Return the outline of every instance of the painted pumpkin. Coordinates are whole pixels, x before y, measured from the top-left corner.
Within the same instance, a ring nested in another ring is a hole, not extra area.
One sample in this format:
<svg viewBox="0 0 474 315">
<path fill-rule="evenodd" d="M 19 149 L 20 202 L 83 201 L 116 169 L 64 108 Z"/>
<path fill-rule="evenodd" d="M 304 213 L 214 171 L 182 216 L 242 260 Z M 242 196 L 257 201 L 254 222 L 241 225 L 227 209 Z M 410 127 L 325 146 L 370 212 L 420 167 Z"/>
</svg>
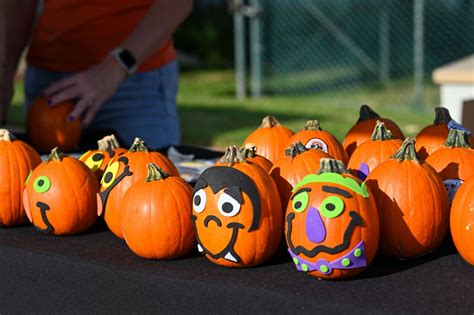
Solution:
<svg viewBox="0 0 474 315">
<path fill-rule="evenodd" d="M 193 225 L 190 218 L 192 195 L 192 187 L 178 176 L 169 176 L 154 163 L 147 164 L 148 172 L 147 178 L 133 184 L 123 197 L 122 230 L 124 238 L 129 248 L 137 255 L 144 258 L 165 260 L 178 258 L 187 255 L 196 245 L 196 239 Z"/>
<path fill-rule="evenodd" d="M 286 207 L 290 198 L 293 187 L 307 175 L 316 173 L 320 165 L 320 160 L 323 158 L 330 158 L 330 156 L 322 151 L 315 149 L 307 149 L 302 143 L 298 142 L 292 145 L 285 151 L 285 157 L 275 162 L 270 172 L 270 174 L 277 185 L 282 203 L 283 208 L 287 208 Z"/>
<path fill-rule="evenodd" d="M 369 173 L 377 166 L 391 157 L 401 146 L 403 141 L 399 139 L 394 138 L 389 130 L 385 126 L 384 122 L 378 120 L 371 137 L 370 141 L 367 141 L 356 148 L 349 161 L 348 167 L 353 175 L 358 177 L 362 180 L 365 180 Z"/>
<path fill-rule="evenodd" d="M 278 248 L 282 236 L 283 224 L 282 210 L 277 188 L 270 175 L 257 165 L 246 162 L 236 147 L 228 147 L 225 154 L 229 166 L 217 166 L 211 167 L 204 171 L 198 179 L 194 188 L 193 199 L 193 208 L 191 217 L 195 227 L 198 244 L 198 250 L 214 263 L 228 267 L 250 267 L 258 265 L 271 258 Z"/>
<path fill-rule="evenodd" d="M 28 222 L 22 201 L 22 196 L 25 185 L 25 181 L 32 170 L 42 162 L 37 152 L 30 146 L 24 142 L 16 139 L 7 129 L 0 129 L 0 226 L 10 227 L 24 224 Z"/>
<path fill-rule="evenodd" d="M 443 146 L 432 153 L 426 160 L 441 176 L 447 190 L 450 202 L 452 202 L 457 190 L 467 178 L 474 176 L 474 151 L 468 141 L 468 137 L 465 131 L 452 129 L 449 132 L 448 138 Z"/>
<path fill-rule="evenodd" d="M 122 155 L 114 157 L 109 163 L 102 177 L 100 193 L 97 196 L 97 205 L 98 203 L 97 213 L 100 217 L 103 214 L 106 223 L 110 230 L 119 238 L 123 238 L 121 223 L 122 207 L 123 197 L 132 184 L 139 180 L 147 177 L 148 170 L 146 165 L 149 163 L 155 163 L 168 174 L 175 176 L 179 176 L 179 172 L 173 164 L 167 157 L 160 153 L 150 151 L 142 139 L 136 138 L 128 151 Z"/>
<path fill-rule="evenodd" d="M 294 133 L 289 129 L 280 124 L 280 122 L 273 116 L 266 116 L 262 121 L 262 123 L 260 127 L 249 135 L 244 142 L 243 146 L 251 144 L 257 147 L 257 154 L 265 157 L 273 163 L 278 159 L 284 156 L 284 152 L 289 139 Z"/>
<path fill-rule="evenodd" d="M 427 157 L 438 149 L 442 147 L 448 136 L 449 132 L 448 125 L 455 127 L 459 125 L 451 118 L 448 108 L 436 107 L 435 110 L 435 119 L 432 125 L 428 125 L 420 131 L 416 137 L 416 148 L 417 152 L 422 159 L 426 159 Z M 469 142 L 474 145 L 474 140 L 471 135 Z"/>
<path fill-rule="evenodd" d="M 106 136 L 98 141 L 98 150 L 90 150 L 83 154 L 79 159 L 82 162 L 95 174 L 98 180 L 100 180 L 108 164 L 112 158 L 116 155 L 120 155 L 128 151 L 123 148 L 121 148 L 117 140 L 114 135 Z"/>
<path fill-rule="evenodd" d="M 351 277 L 363 271 L 371 262 L 375 256 L 379 240 L 379 220 L 375 202 L 371 194 L 360 180 L 348 173 L 344 165 L 341 161 L 329 159 L 322 159 L 318 175 L 312 174 L 307 176 L 295 186 L 286 213 L 285 235 L 289 250 L 297 269 L 319 278 L 336 279 Z"/>
<path fill-rule="evenodd" d="M 76 104 L 72 101 L 67 101 L 54 106 L 47 106 L 45 98 L 42 97 L 35 100 L 28 112 L 27 116 L 26 127 L 28 136 L 32 144 L 39 152 L 44 153 L 50 152 L 56 145 L 62 152 L 71 152 L 74 148 L 78 146 L 80 140 L 82 128 L 82 121 L 80 117 L 71 122 L 66 121 L 68 116 L 73 110 Z"/>
<path fill-rule="evenodd" d="M 343 146 L 347 153 L 350 158 L 355 149 L 360 145 L 365 142 L 370 140 L 373 131 L 376 125 L 377 120 L 383 121 L 388 129 L 391 130 L 392 134 L 395 138 L 402 139 L 406 139 L 403 133 L 396 123 L 389 119 L 385 118 L 381 118 L 379 114 L 374 111 L 367 105 L 362 105 L 360 109 L 360 115 L 358 120 L 356 124 L 349 130 L 344 139 Z"/>
<path fill-rule="evenodd" d="M 323 130 L 322 129 L 318 120 L 311 120 L 306 123 L 305 127 L 290 138 L 288 146 L 297 142 L 300 142 L 305 145 L 306 148 L 311 149 L 315 148 L 320 150 L 326 153 L 335 159 L 340 160 L 346 165 L 348 161 L 348 157 L 342 145 L 337 138 L 327 131 Z"/>
<path fill-rule="evenodd" d="M 410 138 L 405 140 L 402 146 L 393 157 L 377 166 L 367 178 L 366 183 L 374 195 L 379 212 L 381 225 L 381 250 L 388 256 L 403 259 L 413 258 L 434 251 L 441 243 L 447 231 L 449 220 L 449 200 L 440 175 L 427 163 L 420 159 L 415 152 L 415 140 Z"/>
<path fill-rule="evenodd" d="M 27 180 L 23 198 L 26 212 L 29 219 L 38 230 L 46 234 L 57 235 L 68 235 L 80 233 L 91 227 L 96 219 L 96 195 L 99 190 L 99 186 L 92 172 L 82 163 L 76 159 L 65 155 L 55 147 L 47 160 L 36 167 Z"/>
<path fill-rule="evenodd" d="M 474 176 L 471 176 L 459 189 L 455 197 L 451 208 L 450 221 L 450 228 L 453 241 L 459 253 L 469 264 L 474 265 L 474 185 Z"/>
</svg>

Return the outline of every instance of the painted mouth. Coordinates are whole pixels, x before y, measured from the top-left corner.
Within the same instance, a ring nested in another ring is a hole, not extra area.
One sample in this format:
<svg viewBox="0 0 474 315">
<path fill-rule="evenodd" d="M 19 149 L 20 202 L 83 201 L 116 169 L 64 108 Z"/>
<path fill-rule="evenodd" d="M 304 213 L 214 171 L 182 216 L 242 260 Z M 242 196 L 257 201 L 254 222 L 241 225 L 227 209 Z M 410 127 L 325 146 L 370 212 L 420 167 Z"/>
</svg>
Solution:
<svg viewBox="0 0 474 315">
<path fill-rule="evenodd" d="M 333 247 L 329 247 L 324 245 L 318 245 L 311 249 L 308 249 L 300 245 L 296 246 L 295 247 L 291 239 L 292 227 L 292 222 L 295 216 L 295 213 L 289 213 L 286 219 L 287 225 L 287 236 L 288 244 L 291 250 L 295 255 L 302 254 L 308 257 L 315 257 L 319 253 L 324 252 L 330 254 L 336 254 L 341 252 L 345 250 L 349 247 L 354 229 L 358 226 L 362 226 L 362 219 L 358 213 L 354 211 L 350 211 L 349 214 L 351 220 L 349 224 L 344 233 L 343 242 Z"/>
<path fill-rule="evenodd" d="M 39 231 L 43 233 L 48 234 L 53 230 L 53 226 L 52 225 L 49 221 L 47 217 L 46 211 L 50 211 L 50 207 L 46 204 L 42 202 L 38 201 L 36 204 L 36 205 L 40 210 L 42 220 L 46 227 L 45 229 L 41 228 L 36 225 L 35 224 L 35 228 Z"/>
</svg>

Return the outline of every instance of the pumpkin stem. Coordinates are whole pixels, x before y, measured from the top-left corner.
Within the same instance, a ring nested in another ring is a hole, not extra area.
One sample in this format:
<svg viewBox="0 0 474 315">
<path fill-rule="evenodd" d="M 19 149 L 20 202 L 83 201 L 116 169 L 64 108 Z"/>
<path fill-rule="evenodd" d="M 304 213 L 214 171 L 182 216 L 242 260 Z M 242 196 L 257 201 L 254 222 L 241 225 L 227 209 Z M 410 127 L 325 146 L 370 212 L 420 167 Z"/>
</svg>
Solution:
<svg viewBox="0 0 474 315">
<path fill-rule="evenodd" d="M 146 182 L 158 181 L 159 180 L 165 179 L 170 176 L 162 169 L 154 163 L 148 163 L 147 165 L 148 171 L 147 175 Z"/>
<path fill-rule="evenodd" d="M 98 140 L 98 149 L 104 151 L 116 149 L 120 148 L 120 146 L 115 136 L 113 134 L 103 137 L 102 139 Z"/>
<path fill-rule="evenodd" d="M 453 148 L 472 148 L 468 140 L 468 137 L 466 132 L 462 130 L 452 129 L 449 132 L 447 139 L 444 144 L 446 147 Z"/>
<path fill-rule="evenodd" d="M 415 139 L 413 138 L 407 138 L 403 143 L 399 150 L 391 157 L 396 159 L 399 161 L 409 160 L 414 161 L 418 163 L 422 162 L 421 161 L 416 152 L 415 145 Z"/>
<path fill-rule="evenodd" d="M 56 147 L 54 148 L 53 148 L 49 156 L 46 161 L 46 163 L 48 163 L 52 161 L 60 161 L 64 158 L 70 156 L 60 151 L 61 150 L 57 147 Z"/>
<path fill-rule="evenodd" d="M 436 107 L 435 110 L 435 117 L 434 124 L 438 125 L 441 124 L 446 124 L 450 121 L 452 120 L 448 109 L 443 107 Z"/>
<path fill-rule="evenodd" d="M 129 152 L 149 152 L 149 148 L 143 140 L 137 137 L 134 140 L 134 141 L 129 150 Z"/>
<path fill-rule="evenodd" d="M 376 118 L 380 118 L 380 115 L 377 113 L 371 108 L 367 105 L 365 104 L 360 107 L 359 116 L 357 123 L 367 120 Z"/>
<path fill-rule="evenodd" d="M 255 157 L 257 153 L 256 154 L 257 149 L 256 146 L 250 143 L 248 143 L 244 145 L 246 146 L 240 148 L 240 150 L 239 150 L 242 155 L 244 159 L 250 158 L 254 158 Z"/>
<path fill-rule="evenodd" d="M 15 138 L 13 134 L 12 134 L 6 129 L 0 129 L 0 141 L 6 141 L 11 142 L 12 140 L 16 140 L 16 136 Z"/>
<path fill-rule="evenodd" d="M 300 142 L 297 142 L 292 144 L 285 150 L 285 156 L 287 156 L 291 158 L 292 159 L 296 157 L 296 156 L 305 152 L 309 150 Z"/>
<path fill-rule="evenodd" d="M 269 115 L 267 116 L 265 116 L 262 120 L 262 122 L 259 128 L 269 128 L 279 126 L 281 126 L 281 123 L 277 120 L 275 116 Z"/>
<path fill-rule="evenodd" d="M 386 127 L 383 121 L 377 120 L 376 125 L 373 132 L 371 136 L 371 141 L 378 141 L 376 140 L 382 141 L 394 139 L 390 130 L 386 128 Z"/>
<path fill-rule="evenodd" d="M 318 175 L 324 173 L 336 173 L 341 174 L 348 173 L 348 171 L 346 167 L 342 161 L 334 159 L 328 158 L 322 158 L 320 161 L 320 167 L 317 173 Z"/>
<path fill-rule="evenodd" d="M 322 129 L 318 120 L 308 120 L 306 124 L 303 129 L 305 131 L 310 130 L 314 130 L 321 131 Z"/>
<path fill-rule="evenodd" d="M 243 156 L 235 145 L 227 146 L 224 156 L 220 159 L 220 163 L 231 165 L 238 163 L 246 162 Z"/>
</svg>

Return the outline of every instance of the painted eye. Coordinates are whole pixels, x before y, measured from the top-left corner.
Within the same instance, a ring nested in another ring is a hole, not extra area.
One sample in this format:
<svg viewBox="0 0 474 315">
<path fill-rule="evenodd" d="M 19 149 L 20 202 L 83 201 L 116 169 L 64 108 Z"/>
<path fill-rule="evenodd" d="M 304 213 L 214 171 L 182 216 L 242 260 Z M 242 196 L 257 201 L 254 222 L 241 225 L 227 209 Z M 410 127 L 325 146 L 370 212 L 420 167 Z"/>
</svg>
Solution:
<svg viewBox="0 0 474 315">
<path fill-rule="evenodd" d="M 343 200 L 340 197 L 336 196 L 330 196 L 323 200 L 321 204 L 320 211 L 324 217 L 332 219 L 340 215 L 341 215 L 344 210 L 345 205 Z"/>
<path fill-rule="evenodd" d="M 95 153 L 87 159 L 84 163 L 92 172 L 94 172 L 98 170 L 100 168 L 104 161 L 104 155 L 101 153 Z"/>
<path fill-rule="evenodd" d="M 303 212 L 306 208 L 308 204 L 309 200 L 309 194 L 305 191 L 300 193 L 299 193 L 295 196 L 294 197 L 292 201 L 293 210 L 298 213 Z"/>
<path fill-rule="evenodd" d="M 43 193 L 47 192 L 50 188 L 51 187 L 51 183 L 49 178 L 45 176 L 39 176 L 39 177 L 35 179 L 33 186 L 35 191 L 39 193 Z"/>
<path fill-rule="evenodd" d="M 32 174 L 32 170 L 31 169 L 25 181 L 25 185 L 28 184 L 28 183 L 30 179 Z"/>
<path fill-rule="evenodd" d="M 205 209 L 206 203 L 206 194 L 204 190 L 202 189 L 200 189 L 194 194 L 193 199 L 193 208 L 195 212 L 200 213 Z"/>
<path fill-rule="evenodd" d="M 309 149 L 318 149 L 326 153 L 328 153 L 328 148 L 326 143 L 320 139 L 318 138 L 313 138 L 306 143 L 305 147 Z"/>
<path fill-rule="evenodd" d="M 224 216 L 228 217 L 232 217 L 236 215 L 240 212 L 241 204 L 236 200 L 232 197 L 226 193 L 222 193 L 222 195 L 220 196 L 217 204 L 219 212 Z"/>
<path fill-rule="evenodd" d="M 113 163 L 109 165 L 106 169 L 101 181 L 101 183 L 102 187 L 106 189 L 110 187 L 116 177 L 119 170 L 119 163 L 117 162 L 113 162 Z"/>
</svg>

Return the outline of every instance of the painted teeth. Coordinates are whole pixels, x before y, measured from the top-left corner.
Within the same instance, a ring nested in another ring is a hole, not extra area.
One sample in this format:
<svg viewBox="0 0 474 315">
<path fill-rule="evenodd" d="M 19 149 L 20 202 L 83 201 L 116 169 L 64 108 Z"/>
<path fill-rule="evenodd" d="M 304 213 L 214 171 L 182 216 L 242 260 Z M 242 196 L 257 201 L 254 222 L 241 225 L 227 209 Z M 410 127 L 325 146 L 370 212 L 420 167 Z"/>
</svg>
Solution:
<svg viewBox="0 0 474 315">
<path fill-rule="evenodd" d="M 237 260 L 229 251 L 225 256 L 224 258 L 230 261 L 237 263 Z"/>
<path fill-rule="evenodd" d="M 197 248 L 200 253 L 204 252 L 203 251 L 203 249 L 201 245 L 199 244 L 197 244 Z"/>
</svg>

